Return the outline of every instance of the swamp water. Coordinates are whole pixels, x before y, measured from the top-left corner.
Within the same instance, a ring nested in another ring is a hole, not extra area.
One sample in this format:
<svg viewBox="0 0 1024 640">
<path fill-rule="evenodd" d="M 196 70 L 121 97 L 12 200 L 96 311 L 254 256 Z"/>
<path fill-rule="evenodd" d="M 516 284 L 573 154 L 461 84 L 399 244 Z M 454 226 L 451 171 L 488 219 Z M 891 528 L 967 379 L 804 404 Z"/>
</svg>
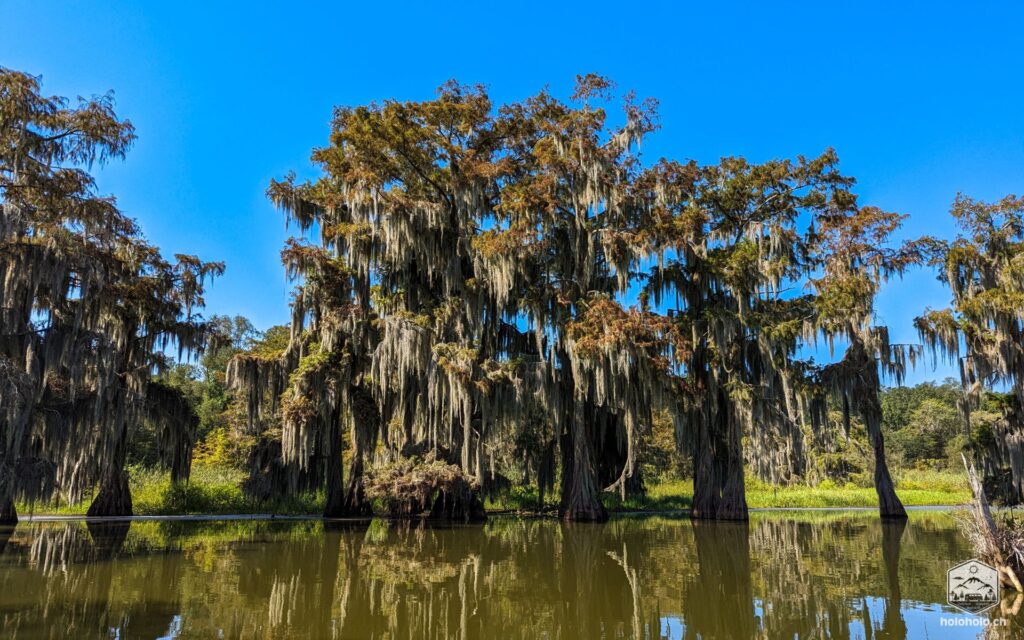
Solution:
<svg viewBox="0 0 1024 640">
<path fill-rule="evenodd" d="M 992 637 L 1019 637 L 1024 620 L 1010 597 L 981 617 L 960 613 L 946 605 L 946 569 L 973 556 L 949 513 L 917 511 L 906 524 L 881 524 L 873 512 L 778 512 L 753 514 L 750 524 L 694 523 L 682 517 L 618 517 L 603 525 L 565 525 L 553 520 L 494 517 L 482 526 L 420 527 L 378 520 L 360 524 L 313 521 L 135 521 L 131 523 L 27 522 L 0 531 L 0 637 L 7 638 L 736 638 L 959 638 L 985 636 L 985 628 L 964 623 L 994 619 L 1009 625 L 987 629 Z"/>
</svg>

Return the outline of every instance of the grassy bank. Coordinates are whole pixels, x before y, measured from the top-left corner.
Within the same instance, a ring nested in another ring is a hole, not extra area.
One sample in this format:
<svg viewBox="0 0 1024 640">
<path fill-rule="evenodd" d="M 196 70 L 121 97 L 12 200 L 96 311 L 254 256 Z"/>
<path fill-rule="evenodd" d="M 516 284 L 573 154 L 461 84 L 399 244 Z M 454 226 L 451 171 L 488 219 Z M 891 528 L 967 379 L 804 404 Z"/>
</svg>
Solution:
<svg viewBox="0 0 1024 640">
<path fill-rule="evenodd" d="M 206 514 L 211 515 L 273 513 L 284 515 L 315 514 L 322 512 L 323 495 L 311 494 L 269 501 L 255 501 L 245 496 L 240 487 L 245 475 L 236 469 L 203 465 L 196 465 L 187 484 L 173 485 L 167 473 L 155 470 L 136 468 L 129 469 L 129 479 L 135 515 L 189 515 Z M 20 514 L 53 515 L 86 515 L 91 497 L 77 504 L 52 504 L 38 503 L 34 505 L 21 504 L 17 507 Z"/>
<path fill-rule="evenodd" d="M 322 511 L 323 495 L 311 494 L 267 502 L 257 502 L 246 497 L 240 487 L 244 474 L 231 468 L 197 465 L 188 484 L 173 486 L 166 473 L 136 468 L 129 471 L 135 515 L 241 514 L 274 513 L 283 515 L 316 514 Z M 747 479 L 747 504 L 753 508 L 874 507 L 877 500 L 873 487 L 848 484 L 842 487 L 826 481 L 815 487 L 803 485 L 772 486 L 753 479 Z M 957 505 L 970 501 L 970 491 L 962 474 L 930 471 L 915 471 L 897 479 L 897 492 L 906 506 Z M 650 485 L 646 496 L 621 500 L 617 495 L 603 494 L 602 499 L 610 511 L 667 511 L 688 509 L 693 491 L 692 481 L 687 480 Z M 537 495 L 533 489 L 514 489 L 506 497 L 486 502 L 487 509 L 497 511 L 537 511 Z M 18 506 L 20 514 L 85 515 L 90 500 L 77 504 L 23 504 Z M 554 510 L 556 496 L 546 496 L 545 509 Z"/>
<path fill-rule="evenodd" d="M 827 481 L 813 487 L 805 485 L 774 486 L 749 477 L 746 482 L 747 505 L 752 508 L 836 508 L 877 507 L 877 497 L 873 487 L 850 484 L 839 486 Z M 963 474 L 931 471 L 915 471 L 897 479 L 897 493 L 906 506 L 944 506 L 965 504 L 970 501 L 970 491 Z M 646 496 L 621 499 L 618 495 L 602 494 L 602 501 L 610 511 L 664 511 L 688 509 L 693 495 L 692 480 L 685 480 L 649 485 Z M 488 503 L 488 509 L 523 510 L 536 510 L 537 494 L 531 491 L 513 491 L 507 498 Z M 546 508 L 553 509 L 556 504 L 548 502 Z"/>
</svg>

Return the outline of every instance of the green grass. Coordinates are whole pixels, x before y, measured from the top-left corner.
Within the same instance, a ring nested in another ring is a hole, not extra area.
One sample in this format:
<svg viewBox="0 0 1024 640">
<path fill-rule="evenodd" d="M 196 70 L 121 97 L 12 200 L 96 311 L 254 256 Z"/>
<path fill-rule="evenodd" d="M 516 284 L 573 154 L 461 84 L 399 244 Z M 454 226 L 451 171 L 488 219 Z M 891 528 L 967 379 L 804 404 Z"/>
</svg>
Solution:
<svg viewBox="0 0 1024 640">
<path fill-rule="evenodd" d="M 746 482 L 746 496 L 749 508 L 796 508 L 877 507 L 877 497 L 873 486 L 839 485 L 827 481 L 813 487 L 808 485 L 774 486 L 749 477 Z M 897 494 L 906 506 L 940 506 L 965 504 L 971 500 L 970 491 L 962 474 L 931 471 L 913 471 L 896 480 Z M 693 494 L 692 481 L 677 481 L 650 486 L 646 497 L 621 499 L 617 496 L 604 496 L 605 506 L 611 510 L 668 510 L 688 508 Z"/>
<path fill-rule="evenodd" d="M 746 496 L 749 508 L 838 508 L 877 507 L 877 497 L 873 486 L 840 485 L 827 481 L 813 487 L 808 485 L 776 486 L 764 483 L 754 478 L 748 478 L 746 482 Z M 947 506 L 964 504 L 970 501 L 970 491 L 962 474 L 949 472 L 927 471 L 911 471 L 896 479 L 898 495 L 906 506 Z M 621 498 L 615 494 L 602 494 L 601 498 L 606 508 L 613 512 L 642 511 L 678 511 L 690 508 L 693 492 L 693 485 L 691 479 L 650 484 L 646 496 Z M 523 512 L 537 512 L 536 490 L 516 488 L 503 498 L 486 502 L 488 510 Z M 557 494 L 546 498 L 545 510 L 550 511 L 556 509 Z"/>
<path fill-rule="evenodd" d="M 246 497 L 240 487 L 245 474 L 235 469 L 196 464 L 188 484 L 173 486 L 165 472 L 135 468 L 129 470 L 135 515 L 214 515 L 268 513 L 283 515 L 320 514 L 323 507 L 323 494 L 310 494 L 267 502 L 256 502 Z M 748 477 L 746 485 L 746 497 L 750 508 L 809 508 L 876 507 L 877 498 L 873 487 L 850 484 L 839 486 L 827 480 L 814 487 L 805 485 L 773 486 Z M 959 505 L 970 501 L 970 491 L 962 474 L 924 470 L 905 472 L 896 478 L 898 495 L 906 506 Z M 617 495 L 602 493 L 602 500 L 609 511 L 676 511 L 689 509 L 693 491 L 692 480 L 651 483 L 645 496 L 622 499 Z M 487 500 L 485 507 L 490 511 L 538 512 L 538 499 L 536 488 L 513 488 L 501 498 Z M 17 505 L 20 514 L 85 515 L 91 497 L 78 504 L 53 504 Z M 544 511 L 555 511 L 558 493 L 545 495 Z"/>
<path fill-rule="evenodd" d="M 232 468 L 196 465 L 187 484 L 172 485 L 168 473 L 156 470 L 137 468 L 128 469 L 134 515 L 215 515 L 269 513 L 284 515 L 320 514 L 323 509 L 323 496 L 319 494 L 306 494 L 289 498 L 258 502 L 246 497 L 240 487 L 245 474 Z M 76 504 L 58 504 L 38 503 L 34 505 L 21 504 L 17 506 L 19 513 L 42 515 L 85 515 L 92 496 Z"/>
</svg>

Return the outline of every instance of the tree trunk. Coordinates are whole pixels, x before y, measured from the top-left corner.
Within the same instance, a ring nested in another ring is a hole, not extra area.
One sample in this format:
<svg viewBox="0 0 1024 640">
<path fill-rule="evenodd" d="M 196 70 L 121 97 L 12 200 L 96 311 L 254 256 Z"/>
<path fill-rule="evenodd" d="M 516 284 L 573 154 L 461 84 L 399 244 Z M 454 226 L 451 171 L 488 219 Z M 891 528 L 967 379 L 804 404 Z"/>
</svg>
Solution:
<svg viewBox="0 0 1024 640">
<path fill-rule="evenodd" d="M 345 500 L 342 473 L 343 475 L 342 445 L 340 429 L 340 420 L 334 418 L 331 422 L 330 432 L 328 438 L 326 470 L 326 496 L 323 517 L 328 518 L 336 518 L 346 516 L 344 505 Z"/>
<path fill-rule="evenodd" d="M 597 475 L 593 460 L 592 445 L 580 407 L 573 402 L 568 421 L 569 426 L 568 437 L 563 439 L 563 495 L 560 516 L 564 521 L 587 522 L 605 522 L 608 518 L 608 514 L 599 498 L 599 489 Z"/>
<path fill-rule="evenodd" d="M 908 517 L 905 509 L 895 491 L 894 484 L 887 463 L 885 454 L 884 439 L 881 429 L 882 415 L 881 406 L 876 392 L 866 389 L 862 389 L 858 401 L 874 454 L 874 483 L 879 502 L 879 509 L 881 518 L 891 518 L 904 519 Z"/>
<path fill-rule="evenodd" d="M 878 496 L 880 516 L 887 519 L 906 519 L 908 515 L 902 503 L 896 494 L 893 481 L 886 463 L 883 436 L 878 432 L 877 439 L 873 444 L 875 463 L 874 479 L 876 492 Z"/>
<path fill-rule="evenodd" d="M 13 500 L 10 496 L 0 496 L 0 525 L 13 525 L 17 524 L 18 520 L 16 509 Z"/>
<path fill-rule="evenodd" d="M 17 514 L 14 500 L 16 489 L 16 482 L 17 474 L 15 470 L 20 452 L 24 451 L 24 445 L 25 433 L 28 429 L 24 427 L 24 423 L 30 414 L 33 403 L 29 403 L 29 408 L 14 419 L 20 422 L 5 423 L 5 432 L 0 431 L 0 525 L 17 524 Z M 8 441 L 12 437 L 10 431 L 13 431 L 14 442 Z"/>
<path fill-rule="evenodd" d="M 745 497 L 745 483 L 743 463 L 742 436 L 742 426 L 736 415 L 732 399 L 728 397 L 724 391 L 719 391 L 719 412 L 723 450 L 719 450 L 718 458 L 722 461 L 721 475 L 722 481 L 722 494 L 716 518 L 722 520 L 747 521 L 749 517 L 747 503 Z"/>
<path fill-rule="evenodd" d="M 625 492 L 626 496 L 644 496 L 646 493 L 646 486 L 643 478 L 643 474 L 640 465 L 636 465 L 632 474 L 625 480 Z"/>
<path fill-rule="evenodd" d="M 347 516 L 372 516 L 372 505 L 365 495 L 363 480 L 365 457 L 375 449 L 380 426 L 380 417 L 376 403 L 369 391 L 359 386 L 353 386 L 350 391 L 352 420 L 351 436 L 352 452 L 349 469 L 348 484 L 344 499 L 343 510 Z"/>
<path fill-rule="evenodd" d="M 128 424 L 121 424 L 119 437 L 113 452 L 113 457 L 108 467 L 102 470 L 99 491 L 86 513 L 90 517 L 129 516 L 133 515 L 133 507 L 128 478 L 125 468 L 128 441 Z"/>
<path fill-rule="evenodd" d="M 372 516 L 372 505 L 365 495 L 363 483 L 363 455 L 354 452 L 349 467 L 348 486 L 344 497 L 343 512 L 349 516 Z"/>
<path fill-rule="evenodd" d="M 906 510 L 896 494 L 885 456 L 884 439 L 881 429 L 883 416 L 879 396 L 880 384 L 877 361 L 868 353 L 861 340 L 854 340 L 847 357 L 860 372 L 855 381 L 851 399 L 861 414 L 874 454 L 874 483 L 879 502 L 879 509 L 881 518 L 907 518 Z"/>
<path fill-rule="evenodd" d="M 694 488 L 690 514 L 693 519 L 714 519 L 717 508 L 717 498 L 719 490 L 716 484 L 716 475 L 714 469 L 714 448 L 709 436 L 707 422 L 703 420 L 698 420 L 698 424 L 694 425 L 696 432 L 694 437 L 692 454 L 693 460 L 693 478 Z"/>
<path fill-rule="evenodd" d="M 133 515 L 133 508 L 127 473 L 123 470 L 123 457 L 122 464 L 104 474 L 100 484 L 100 490 L 87 511 L 87 517 L 129 516 Z"/>
<path fill-rule="evenodd" d="M 960 454 L 966 470 L 973 498 L 971 511 L 977 536 L 975 542 L 975 549 L 982 560 L 989 563 L 997 568 L 1002 583 L 1013 588 L 1019 593 L 1024 593 L 1024 589 L 1018 577 L 1020 567 L 1019 563 L 1014 562 L 1017 555 L 1016 550 L 1011 547 L 1008 554 L 1004 552 L 1002 541 L 1004 538 L 1000 535 L 987 500 L 982 482 L 973 465 L 969 464 L 965 456 Z M 1016 569 L 1012 564 L 1017 564 Z"/>
<path fill-rule="evenodd" d="M 701 420 L 694 443 L 694 495 L 691 511 L 691 518 L 737 521 L 746 521 L 749 517 L 745 493 L 741 426 L 734 413 L 724 392 L 720 391 L 716 394 L 714 410 L 706 413 L 711 419 Z"/>
<path fill-rule="evenodd" d="M 13 535 L 16 525 L 8 525 L 0 525 L 0 555 L 2 555 L 6 547 L 8 542 Z"/>
</svg>

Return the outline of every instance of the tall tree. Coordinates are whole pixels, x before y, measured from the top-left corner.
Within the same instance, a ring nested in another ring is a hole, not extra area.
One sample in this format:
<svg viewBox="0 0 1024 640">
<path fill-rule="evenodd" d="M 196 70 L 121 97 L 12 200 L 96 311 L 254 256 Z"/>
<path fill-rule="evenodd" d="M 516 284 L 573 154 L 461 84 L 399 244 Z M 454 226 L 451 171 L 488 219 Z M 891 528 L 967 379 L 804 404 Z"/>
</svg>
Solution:
<svg viewBox="0 0 1024 640">
<path fill-rule="evenodd" d="M 1004 465 L 1009 467 L 1018 501 L 1024 494 L 1024 339 L 1024 199 L 1012 195 L 992 204 L 958 195 L 950 210 L 960 230 L 953 242 L 933 240 L 930 247 L 932 264 L 939 268 L 939 279 L 950 287 L 953 305 L 943 310 L 928 310 L 915 321 L 918 331 L 932 352 L 958 361 L 962 386 L 960 405 L 966 435 L 972 435 L 971 413 L 980 406 L 985 392 L 1005 385 L 1011 392 L 1004 406 L 1002 419 L 995 425 L 995 456 L 980 456 L 980 463 L 988 476 Z"/>
<path fill-rule="evenodd" d="M 164 363 L 163 349 L 195 350 L 201 347 L 206 327 L 192 310 L 202 305 L 203 282 L 224 269 L 219 263 L 204 263 L 192 256 L 178 255 L 174 263 L 164 260 L 157 249 L 145 242 L 137 225 L 118 210 L 113 198 L 97 196 L 93 179 L 86 171 L 92 164 L 123 156 L 135 137 L 131 124 L 114 116 L 110 95 L 69 106 L 66 99 L 42 96 L 37 77 L 0 68 L 0 312 L 3 320 L 0 338 L 0 404 L 3 408 L 0 451 L 0 519 L 15 519 L 13 500 L 19 495 L 35 500 L 59 493 L 73 501 L 98 482 L 101 489 L 89 512 L 98 515 L 131 513 L 124 463 L 130 428 L 146 415 L 162 423 L 165 459 L 179 479 L 187 474 L 187 421 L 180 421 L 183 399 L 151 381 L 151 373 Z"/>
<path fill-rule="evenodd" d="M 817 158 L 752 164 L 741 158 L 724 158 L 719 164 L 703 167 L 665 163 L 658 167 L 653 201 L 661 210 L 652 226 L 658 260 L 646 287 L 657 303 L 674 301 L 673 315 L 686 339 L 684 413 L 680 422 L 694 460 L 694 518 L 746 520 L 743 440 L 747 436 L 760 474 L 771 474 L 784 467 L 797 468 L 802 457 L 801 406 L 799 399 L 808 390 L 809 363 L 797 358 L 797 349 L 816 335 L 814 295 L 798 293 L 815 268 L 812 236 L 800 228 L 828 212 L 835 202 L 847 200 L 850 181 L 838 172 L 836 155 L 830 151 Z"/>
<path fill-rule="evenodd" d="M 504 111 L 511 134 L 505 161 L 513 163 L 512 178 L 502 185 L 495 228 L 484 235 L 481 245 L 491 283 L 509 282 L 517 314 L 526 317 L 536 342 L 538 394 L 561 433 L 562 478 L 561 515 L 567 520 L 601 520 L 607 517 L 599 498 L 597 445 L 608 431 L 621 434 L 627 448 L 622 469 L 609 489 L 624 490 L 629 479 L 637 475 L 635 446 L 638 432 L 649 428 L 654 400 L 671 397 L 661 393 L 666 381 L 652 375 L 661 369 L 658 359 L 663 349 L 664 328 L 646 308 L 626 312 L 613 298 L 628 291 L 642 256 L 643 224 L 649 214 L 639 161 L 634 152 L 637 144 L 655 128 L 655 103 L 636 103 L 628 95 L 624 105 L 625 124 L 606 133 L 608 115 L 602 106 L 612 87 L 607 80 L 593 75 L 578 77 L 572 105 L 561 102 L 544 93 Z"/>
<path fill-rule="evenodd" d="M 594 448 L 607 429 L 627 435 L 649 422 L 650 404 L 644 404 L 650 380 L 618 376 L 628 361 L 624 351 L 612 357 L 613 344 L 631 350 L 630 340 L 587 343 L 586 329 L 604 326 L 583 315 L 592 307 L 612 312 L 608 322 L 629 322 L 631 316 L 611 299 L 633 281 L 629 254 L 613 255 L 616 231 L 629 224 L 641 208 L 630 192 L 639 167 L 631 152 L 639 139 L 653 128 L 653 105 L 626 103 L 625 125 L 607 134 L 605 111 L 594 104 L 605 98 L 610 83 L 596 76 L 581 77 L 571 105 L 545 93 L 495 111 L 483 88 L 447 83 L 434 101 L 385 103 L 336 110 L 330 144 L 313 152 L 325 175 L 315 183 L 297 184 L 291 178 L 271 183 L 270 196 L 304 230 L 319 229 L 319 245 L 292 242 L 283 254 L 290 273 L 301 280 L 293 305 L 292 344 L 273 364 L 238 358 L 230 371 L 234 386 L 249 394 L 253 413 L 282 402 L 286 442 L 317 442 L 333 447 L 339 436 L 338 416 L 349 416 L 355 448 L 349 482 L 358 484 L 364 457 L 379 432 L 387 458 L 433 451 L 458 462 L 463 472 L 486 484 L 489 458 L 504 443 L 513 442 L 526 417 L 541 415 L 561 429 L 563 516 L 579 520 L 603 519 Z M 314 449 L 307 446 L 285 454 L 301 464 Z M 636 453 L 626 453 L 625 477 L 634 475 Z M 329 399 L 314 407 L 302 400 L 310 393 Z M 655 358 L 658 346 L 642 344 L 639 350 Z M 341 484 L 331 471 L 327 487 Z M 623 450 L 634 440 L 623 434 Z"/>
<path fill-rule="evenodd" d="M 816 330 L 832 346 L 836 340 L 845 340 L 848 345 L 841 360 L 822 368 L 817 374 L 819 386 L 842 404 L 845 429 L 848 433 L 851 413 L 857 412 L 864 423 L 874 454 L 874 483 L 879 502 L 880 515 L 884 518 L 906 518 L 906 512 L 896 493 L 888 467 L 882 430 L 881 377 L 886 376 L 901 385 L 908 365 L 912 365 L 920 353 L 920 346 L 890 343 L 887 327 L 875 325 L 874 301 L 882 284 L 892 277 L 902 275 L 906 269 L 921 262 L 924 241 L 914 240 L 892 245 L 891 237 L 906 216 L 870 207 L 859 207 L 851 193 L 842 199 L 835 199 L 816 221 L 817 227 L 813 232 L 813 263 L 819 270 L 809 279 L 816 296 Z M 825 395 L 819 395 L 810 403 L 815 430 L 827 428 L 828 410 Z"/>
</svg>

